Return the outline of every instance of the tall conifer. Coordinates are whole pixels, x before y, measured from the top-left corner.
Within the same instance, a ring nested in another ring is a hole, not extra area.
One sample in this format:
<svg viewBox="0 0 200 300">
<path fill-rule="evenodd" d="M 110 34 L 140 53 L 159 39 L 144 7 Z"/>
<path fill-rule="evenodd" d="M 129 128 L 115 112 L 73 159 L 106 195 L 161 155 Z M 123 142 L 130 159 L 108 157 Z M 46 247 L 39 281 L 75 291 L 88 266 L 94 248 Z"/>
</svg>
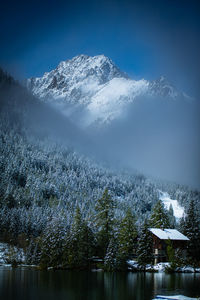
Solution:
<svg viewBox="0 0 200 300">
<path fill-rule="evenodd" d="M 158 200 L 158 201 L 154 207 L 150 218 L 150 226 L 152 227 L 164 229 L 162 228 L 168 228 L 170 227 L 170 223 L 168 213 L 167 213 L 161 200 Z"/>
<path fill-rule="evenodd" d="M 107 187 L 104 192 L 102 198 L 98 199 L 96 207 L 95 206 L 96 212 L 96 225 L 98 233 L 97 234 L 97 238 L 99 250 L 99 255 L 103 257 L 105 256 L 109 241 L 112 235 L 114 218 L 114 212 L 113 207 L 114 209 L 114 204 L 111 196 L 109 193 Z"/>
</svg>

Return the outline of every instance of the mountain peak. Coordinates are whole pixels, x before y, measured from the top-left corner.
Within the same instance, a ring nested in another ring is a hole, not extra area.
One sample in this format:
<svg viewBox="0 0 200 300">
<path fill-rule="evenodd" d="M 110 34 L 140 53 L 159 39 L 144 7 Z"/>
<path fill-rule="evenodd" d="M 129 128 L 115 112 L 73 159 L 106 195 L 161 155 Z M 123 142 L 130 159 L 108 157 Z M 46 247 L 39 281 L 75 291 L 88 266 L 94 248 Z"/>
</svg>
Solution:
<svg viewBox="0 0 200 300">
<path fill-rule="evenodd" d="M 169 82 L 167 78 L 165 76 L 161 75 L 158 79 L 152 80 L 150 83 L 150 92 L 151 90 L 152 94 L 157 95 L 168 98 L 172 98 L 174 99 L 179 97 L 182 95 L 171 82 Z"/>
<path fill-rule="evenodd" d="M 107 57 L 103 54 L 100 54 L 95 56 L 91 56 L 84 54 L 80 54 L 72 58 L 71 61 L 82 61 L 89 60 L 102 62 L 104 61 L 108 61 L 112 63 L 114 66 L 114 64 L 111 59 Z M 66 60 L 69 61 L 70 61 L 70 60 Z"/>
<path fill-rule="evenodd" d="M 113 63 L 111 59 L 102 54 L 95 56 L 90 56 L 83 54 L 76 56 L 72 59 L 60 62 L 58 66 L 53 70 L 44 74 L 44 76 L 39 78 L 31 78 L 27 80 L 27 85 L 29 89 L 33 92 L 33 94 L 45 100 L 64 99 L 68 102 L 78 101 L 83 97 L 83 90 L 86 97 L 88 102 L 88 97 L 98 90 L 101 85 L 105 84 L 114 78 L 129 78 L 125 73 L 121 72 L 119 68 Z"/>
<path fill-rule="evenodd" d="M 89 65 L 90 63 L 91 67 L 101 67 L 102 64 L 106 64 L 106 63 L 113 67 L 118 69 L 117 67 L 111 59 L 102 54 L 100 55 L 93 56 L 89 56 L 84 54 L 81 54 L 65 61 L 61 61 L 58 66 L 57 68 L 62 68 L 69 65 L 76 64 L 74 65 L 79 65 L 79 67 L 84 66 L 85 64 Z"/>
</svg>

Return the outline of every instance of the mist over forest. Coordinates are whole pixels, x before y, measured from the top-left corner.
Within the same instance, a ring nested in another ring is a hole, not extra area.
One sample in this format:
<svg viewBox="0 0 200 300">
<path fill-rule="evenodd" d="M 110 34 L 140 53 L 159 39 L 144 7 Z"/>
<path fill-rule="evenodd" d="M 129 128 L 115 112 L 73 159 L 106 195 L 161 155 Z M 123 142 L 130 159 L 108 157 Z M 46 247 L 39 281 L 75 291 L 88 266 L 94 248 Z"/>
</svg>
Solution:
<svg viewBox="0 0 200 300">
<path fill-rule="evenodd" d="M 107 149 L 111 160 L 114 159 L 123 165 L 136 169 L 145 174 L 158 178 L 188 185 L 194 188 L 199 188 L 200 178 L 200 139 L 199 130 L 200 126 L 199 113 L 199 106 L 197 101 L 189 102 L 180 101 L 176 102 L 169 99 L 160 100 L 159 98 L 138 98 L 135 102 L 129 105 L 123 115 L 106 128 L 97 130 L 98 135 L 94 129 L 93 137 L 102 149 Z"/>
</svg>

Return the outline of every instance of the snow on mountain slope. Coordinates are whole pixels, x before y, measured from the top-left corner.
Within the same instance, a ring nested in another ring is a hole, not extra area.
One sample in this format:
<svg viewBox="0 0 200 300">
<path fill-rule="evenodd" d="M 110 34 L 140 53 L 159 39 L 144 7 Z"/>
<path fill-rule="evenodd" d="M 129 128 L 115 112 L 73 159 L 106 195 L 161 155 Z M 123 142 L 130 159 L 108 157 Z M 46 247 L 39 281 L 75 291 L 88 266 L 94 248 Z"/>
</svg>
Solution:
<svg viewBox="0 0 200 300">
<path fill-rule="evenodd" d="M 184 208 L 180 206 L 177 200 L 175 200 L 171 199 L 168 193 L 166 192 L 164 192 L 160 191 L 160 199 L 163 203 L 166 209 L 169 210 L 171 204 L 172 206 L 175 218 L 178 220 L 183 217 L 184 213 Z"/>
<path fill-rule="evenodd" d="M 131 102 L 139 95 L 145 94 L 147 90 L 149 85 L 148 81 L 144 80 L 140 80 L 136 81 L 128 79 L 122 78 L 114 78 L 111 80 L 91 98 L 91 101 L 87 107 L 89 111 L 91 118 L 88 122 L 94 121 L 99 118 L 104 122 L 109 121 L 118 117 L 121 113 L 123 109 L 127 104 Z"/>
<path fill-rule="evenodd" d="M 44 74 L 44 76 L 36 78 L 31 78 L 27 80 L 27 86 L 32 92 L 35 95 L 44 101 L 49 102 L 60 107 L 62 111 L 68 115 L 76 113 L 77 109 L 84 109 L 88 114 L 87 121 L 85 118 L 85 125 L 89 125 L 97 120 L 103 123 L 110 121 L 120 116 L 127 104 L 133 101 L 138 96 L 154 96 L 164 98 L 169 98 L 174 100 L 185 96 L 180 92 L 163 77 L 153 81 L 141 80 L 136 81 L 131 79 L 124 73 L 108 58 L 102 55 L 92 57 L 85 55 L 79 55 L 70 60 L 63 61 L 53 70 Z"/>
<path fill-rule="evenodd" d="M 35 95 L 42 99 L 50 101 L 55 100 L 63 102 L 68 102 L 76 104 L 87 104 L 91 96 L 101 88 L 103 84 L 114 78 L 120 78 L 122 77 L 127 78 L 127 76 L 117 68 L 111 60 L 103 55 L 92 57 L 84 55 L 79 55 L 70 60 L 64 61 L 59 64 L 56 69 L 45 73 L 43 77 L 37 78 L 32 78 L 28 79 L 27 84 L 28 87 L 33 93 Z"/>
<path fill-rule="evenodd" d="M 159 77 L 161 78 L 151 81 L 149 85 L 151 95 L 152 94 L 157 94 L 163 97 L 169 97 L 174 99 L 179 97 L 180 95 L 181 97 L 181 93 L 177 91 L 175 87 L 170 83 L 168 81 L 164 76 Z"/>
</svg>

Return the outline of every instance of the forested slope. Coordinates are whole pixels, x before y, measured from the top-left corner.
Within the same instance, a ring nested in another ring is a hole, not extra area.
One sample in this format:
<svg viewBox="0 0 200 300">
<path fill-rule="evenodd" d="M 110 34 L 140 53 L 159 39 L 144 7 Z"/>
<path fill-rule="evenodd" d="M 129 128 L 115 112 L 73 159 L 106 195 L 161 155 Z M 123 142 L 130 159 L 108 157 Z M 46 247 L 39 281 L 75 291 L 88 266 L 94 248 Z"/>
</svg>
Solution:
<svg viewBox="0 0 200 300">
<path fill-rule="evenodd" d="M 22 226 L 15 227 L 15 230 L 25 230 L 24 223 L 26 219 L 31 227 L 31 220 L 24 216 L 27 214 L 34 215 L 34 210 L 36 220 L 39 214 L 43 214 L 40 218 L 41 230 L 45 225 L 45 221 L 49 212 L 57 214 L 61 210 L 70 216 L 73 212 L 75 207 L 79 205 L 84 215 L 90 218 L 93 212 L 96 200 L 102 195 L 106 187 L 108 188 L 115 201 L 116 207 L 116 214 L 120 214 L 129 207 L 139 216 L 150 211 L 153 204 L 156 202 L 158 195 L 156 187 L 147 179 L 141 175 L 131 175 L 112 171 L 105 167 L 98 165 L 93 161 L 74 151 L 70 142 L 63 142 L 63 137 L 56 136 L 52 128 L 53 119 L 49 122 L 50 128 L 43 126 L 42 117 L 38 116 L 34 111 L 44 110 L 44 105 L 39 103 L 36 99 L 10 77 L 1 71 L 1 119 L 0 130 L 1 134 L 0 139 L 1 147 L 1 206 L 5 209 L 13 210 L 14 214 L 19 214 L 18 220 L 23 219 Z M 34 222 L 38 228 L 38 223 L 34 221 L 34 216 L 32 216 Z M 55 111 L 55 119 L 59 113 Z M 38 119 L 34 122 L 34 114 Z M 51 109 L 51 117 L 53 118 L 53 113 Z M 63 121 L 63 125 L 68 126 Z M 41 124 L 41 128 L 37 127 Z"/>
<path fill-rule="evenodd" d="M 93 254 L 105 254 L 98 243 L 98 233 L 101 235 L 102 223 L 100 227 L 98 217 L 99 212 L 97 203 L 103 194 L 112 198 L 110 209 L 112 210 L 110 220 L 115 237 L 120 231 L 120 223 L 127 215 L 135 217 L 134 221 L 138 225 L 149 215 L 159 196 L 158 190 L 162 185 L 154 182 L 142 175 L 136 173 L 132 175 L 127 172 L 117 171 L 101 165 L 85 155 L 80 154 L 82 149 L 85 154 L 84 141 L 88 146 L 90 141 L 72 124 L 57 112 L 40 102 L 4 72 L 0 70 L 0 227 L 2 239 L 11 239 L 15 244 L 19 244 L 25 248 L 28 262 L 40 262 L 46 266 L 54 263 L 46 258 L 46 252 L 60 249 L 62 253 L 61 258 L 70 264 L 70 255 L 74 252 L 75 257 L 82 242 L 87 240 L 89 244 L 82 246 L 88 249 L 82 256 L 87 257 Z M 184 189 L 182 196 L 186 194 L 185 198 L 180 196 L 181 204 L 185 206 L 192 193 Z M 175 185 L 170 189 L 170 183 L 162 186 L 169 189 L 173 196 L 176 196 Z M 81 265 L 82 263 L 73 261 L 70 265 Z M 107 245 L 113 241 L 109 233 L 110 240 L 106 240 Z M 197 191 L 195 201 L 200 198 Z M 69 248 L 74 245 L 72 241 L 76 241 L 74 248 Z M 62 262 L 56 260 L 55 265 Z M 83 236 L 80 241 L 80 231 Z M 80 244 L 78 249 L 77 246 L 78 240 Z M 97 246 L 93 247 L 95 242 Z"/>
</svg>

